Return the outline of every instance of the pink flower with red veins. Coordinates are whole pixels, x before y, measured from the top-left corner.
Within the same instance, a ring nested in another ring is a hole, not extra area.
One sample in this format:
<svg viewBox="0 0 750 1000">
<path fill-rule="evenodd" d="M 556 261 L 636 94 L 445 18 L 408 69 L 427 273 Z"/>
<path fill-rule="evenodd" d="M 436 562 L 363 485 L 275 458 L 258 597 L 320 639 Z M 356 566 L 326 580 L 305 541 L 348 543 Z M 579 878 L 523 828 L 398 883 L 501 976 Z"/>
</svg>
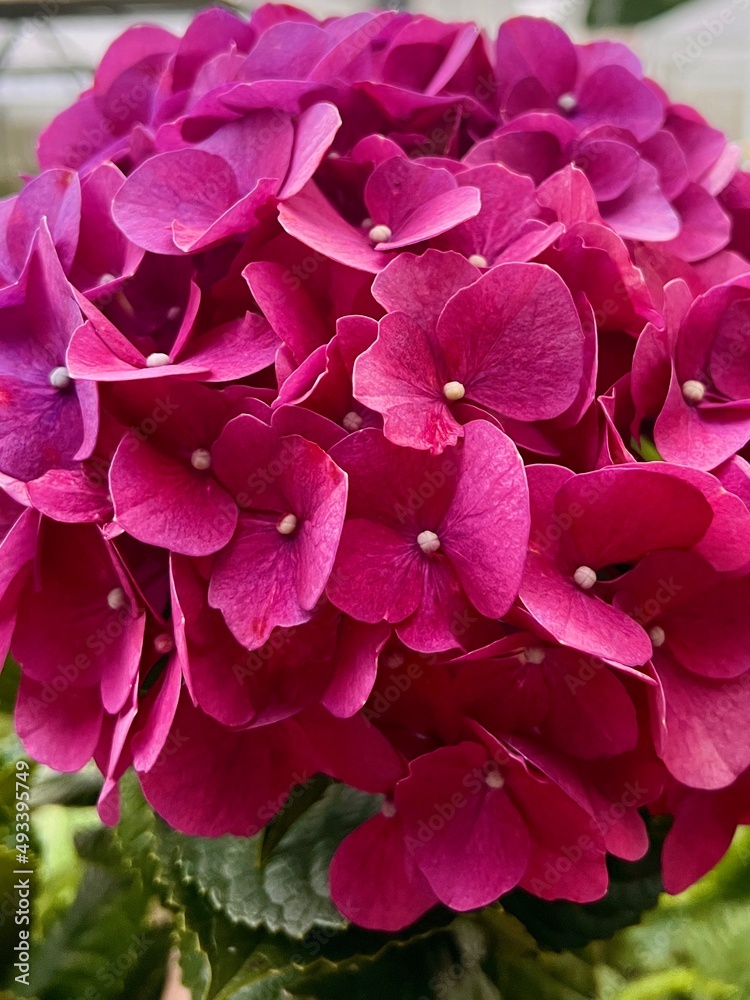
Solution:
<svg viewBox="0 0 750 1000">
<path fill-rule="evenodd" d="M 11 650 L 24 671 L 16 711 L 16 727 L 30 754 L 61 770 L 77 770 L 90 759 L 98 743 L 105 712 L 118 713 L 132 692 L 141 658 L 146 618 L 120 557 L 96 525 L 62 525 L 45 519 L 42 523 L 36 578 L 28 581 L 21 601 Z M 69 587 L 69 566 L 77 565 L 77 588 Z M 39 630 L 41 619 L 49 626 Z"/>
<path fill-rule="evenodd" d="M 716 789 L 731 783 L 750 765 L 750 747 L 747 740 L 747 720 L 750 709 L 750 629 L 746 611 L 750 593 L 750 577 L 717 573 L 703 558 L 692 552 L 652 552 L 617 582 L 613 603 L 647 630 L 653 646 L 651 661 L 660 686 L 652 695 L 652 710 L 655 748 L 675 778 L 693 788 Z M 703 640 L 710 630 L 712 638 L 710 645 Z"/>
<path fill-rule="evenodd" d="M 415 245 L 451 230 L 477 215 L 480 209 L 480 194 L 476 187 L 460 184 L 449 170 L 426 163 L 416 163 L 402 154 L 388 159 L 376 166 L 365 185 L 364 194 L 364 209 L 366 221 L 358 228 L 330 211 L 321 213 L 321 194 L 314 189 L 309 189 L 285 203 L 280 213 L 280 219 L 287 232 L 326 256 L 345 264 L 376 272 L 387 264 L 386 252 Z"/>
<path fill-rule="evenodd" d="M 236 529 L 229 543 L 216 558 L 209 588 L 209 605 L 220 610 L 237 640 L 249 650 L 262 647 L 276 626 L 291 627 L 309 621 L 330 577 L 343 525 L 347 494 L 347 476 L 320 447 L 296 434 L 282 435 L 255 417 L 248 414 L 231 419 L 212 449 L 212 465 L 218 479 L 234 498 L 240 510 Z"/>
<path fill-rule="evenodd" d="M 356 914 L 357 923 L 376 929 L 396 930 L 415 919 L 439 901 L 461 912 L 488 904 L 518 884 L 547 899 L 563 897 L 588 902 L 604 894 L 607 883 L 604 846 L 600 834 L 591 832 L 592 817 L 560 788 L 537 772 L 520 756 L 485 734 L 485 742 L 463 742 L 431 751 L 411 762 L 408 776 L 397 783 L 392 800 L 385 800 L 381 813 L 350 834 L 339 847 L 331 867 L 331 896 L 344 913 Z M 579 862 L 552 882 L 548 874 L 549 865 L 561 856 L 566 845 L 577 843 L 585 830 L 588 835 Z M 549 824 L 550 811 L 555 815 L 555 824 Z"/>
<path fill-rule="evenodd" d="M 712 508 L 699 489 L 677 477 L 640 466 L 618 466 L 580 475 L 558 466 L 540 465 L 527 468 L 531 507 L 531 538 L 519 597 L 537 622 L 561 643 L 605 659 L 631 666 L 648 662 L 653 644 L 643 625 L 609 603 L 602 582 L 620 576 L 653 549 L 687 549 L 697 545 L 706 534 L 713 519 Z"/>
<path fill-rule="evenodd" d="M 750 283 L 745 276 L 708 290 L 693 301 L 684 283 L 678 280 L 669 283 L 665 290 L 665 329 L 650 325 L 644 330 L 634 357 L 632 389 L 636 410 L 635 435 L 640 436 L 641 428 L 653 422 L 653 440 L 664 459 L 699 469 L 711 470 L 730 458 L 750 441 L 750 353 L 748 349 L 747 328 L 750 321 Z"/>
<path fill-rule="evenodd" d="M 392 443 L 439 453 L 462 437 L 461 409 L 471 403 L 470 413 L 480 408 L 498 416 L 528 422 L 553 418 L 564 412 L 578 396 L 584 376 L 584 333 L 572 296 L 557 274 L 538 264 L 502 264 L 483 274 L 465 259 L 451 252 L 429 251 L 419 258 L 403 254 L 380 275 L 373 286 L 374 295 L 389 312 L 380 322 L 378 339 L 354 364 L 354 393 L 357 399 L 384 416 L 384 434 Z"/>
<path fill-rule="evenodd" d="M 461 445 L 436 456 L 391 445 L 378 429 L 365 429 L 333 446 L 331 456 L 349 476 L 349 504 L 337 559 L 326 592 L 335 605 L 359 620 L 375 623 L 383 619 L 396 624 L 401 638 L 413 648 L 429 652 L 457 646 L 456 636 L 473 618 L 472 605 L 483 614 L 497 618 L 506 612 L 518 592 L 529 525 L 524 469 L 514 445 L 498 428 L 485 421 L 474 421 L 467 425 Z"/>
<path fill-rule="evenodd" d="M 99 416 L 97 385 L 92 383 L 75 381 L 66 366 L 66 352 L 71 336 L 82 321 L 74 290 L 66 280 L 44 219 L 35 235 L 32 247 L 18 282 L 0 291 L 0 469 L 2 473 L 27 482 L 54 468 L 71 468 L 76 460 L 88 457 L 95 446 Z"/>
</svg>

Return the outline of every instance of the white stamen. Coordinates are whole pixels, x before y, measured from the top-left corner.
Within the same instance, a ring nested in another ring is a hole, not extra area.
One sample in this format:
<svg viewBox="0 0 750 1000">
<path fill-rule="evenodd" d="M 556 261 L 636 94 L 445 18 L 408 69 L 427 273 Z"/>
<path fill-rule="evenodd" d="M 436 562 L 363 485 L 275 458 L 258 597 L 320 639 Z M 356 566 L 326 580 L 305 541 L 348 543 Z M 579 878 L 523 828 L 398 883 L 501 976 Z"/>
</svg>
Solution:
<svg viewBox="0 0 750 1000">
<path fill-rule="evenodd" d="M 485 777 L 485 782 L 490 788 L 499 789 L 503 787 L 506 782 L 498 770 L 490 770 Z"/>
<path fill-rule="evenodd" d="M 683 383 L 682 388 L 682 393 L 685 400 L 691 404 L 699 404 L 703 399 L 706 392 L 706 386 L 700 381 L 691 379 Z"/>
<path fill-rule="evenodd" d="M 330 150 L 327 155 L 327 158 L 333 160 L 340 158 L 341 154 L 334 150 Z"/>
<path fill-rule="evenodd" d="M 468 256 L 468 262 L 476 267 L 481 268 L 488 268 L 488 263 L 487 258 L 480 254 L 476 253 Z"/>
<path fill-rule="evenodd" d="M 379 225 L 375 225 L 370 229 L 368 234 L 369 238 L 373 243 L 378 244 L 388 242 L 391 238 L 393 234 L 391 228 L 386 225 L 381 224 Z"/>
<path fill-rule="evenodd" d="M 62 366 L 58 366 L 50 372 L 49 379 L 51 386 L 57 389 L 65 389 L 70 385 L 71 381 L 70 375 L 66 367 Z"/>
<path fill-rule="evenodd" d="M 167 319 L 170 321 L 174 321 L 180 316 L 181 310 L 179 306 L 173 306 L 168 310 L 167 315 Z"/>
<path fill-rule="evenodd" d="M 365 229 L 369 229 L 372 227 L 373 223 L 372 219 L 369 217 L 365 217 L 361 223 L 361 227 Z"/>
<path fill-rule="evenodd" d="M 363 419 L 359 414 L 354 411 L 350 411 L 343 417 L 342 424 L 343 428 L 349 432 L 354 432 L 360 429 L 363 425 Z"/>
<path fill-rule="evenodd" d="M 558 100 L 558 105 L 561 110 L 565 112 L 570 112 L 576 109 L 577 105 L 577 98 L 573 93 L 568 92 L 561 95 Z"/>
<path fill-rule="evenodd" d="M 539 647 L 530 647 L 524 651 L 523 656 L 524 662 L 538 665 L 542 663 L 546 657 L 546 653 L 544 649 Z"/>
<path fill-rule="evenodd" d="M 384 817 L 388 818 L 392 818 L 396 812 L 396 808 L 393 802 L 388 800 L 384 800 L 381 807 L 381 813 Z"/>
<path fill-rule="evenodd" d="M 161 352 L 155 352 L 146 357 L 146 366 L 150 368 L 158 367 L 171 364 L 172 360 L 169 355 Z"/>
<path fill-rule="evenodd" d="M 209 469 L 212 463 L 212 458 L 209 450 L 202 448 L 198 448 L 192 452 L 190 461 L 192 466 L 197 470 L 203 471 Z"/>
<path fill-rule="evenodd" d="M 101 285 L 107 284 L 111 282 L 116 280 L 116 276 L 111 273 L 105 273 L 100 276 L 98 284 Z"/>
<path fill-rule="evenodd" d="M 666 637 L 664 630 L 661 626 L 656 625 L 650 629 L 648 633 L 654 647 L 656 648 L 660 647 L 664 644 Z"/>
<path fill-rule="evenodd" d="M 107 604 L 111 610 L 117 610 L 123 607 L 126 602 L 126 594 L 122 587 L 115 587 L 107 594 Z"/>
<path fill-rule="evenodd" d="M 154 647 L 157 653 L 161 655 L 166 655 L 174 649 L 174 641 L 171 635 L 167 633 L 160 633 L 154 640 Z"/>
<path fill-rule="evenodd" d="M 440 547 L 440 541 L 436 533 L 430 530 L 425 530 L 420 533 L 417 538 L 417 542 L 423 552 L 427 554 L 431 554 L 438 551 Z"/>
<path fill-rule="evenodd" d="M 579 566 L 576 570 L 573 577 L 574 581 L 581 589 L 586 590 L 591 589 L 597 581 L 596 573 L 593 569 L 587 566 Z"/>
<path fill-rule="evenodd" d="M 297 518 L 294 514 L 290 513 L 281 518 L 281 519 L 276 526 L 279 533 L 283 535 L 291 535 L 296 530 L 298 522 Z"/>
<path fill-rule="evenodd" d="M 455 381 L 450 381 L 443 386 L 443 393 L 447 400 L 452 401 L 457 401 L 461 399 L 465 396 L 465 387 L 461 382 Z"/>
</svg>

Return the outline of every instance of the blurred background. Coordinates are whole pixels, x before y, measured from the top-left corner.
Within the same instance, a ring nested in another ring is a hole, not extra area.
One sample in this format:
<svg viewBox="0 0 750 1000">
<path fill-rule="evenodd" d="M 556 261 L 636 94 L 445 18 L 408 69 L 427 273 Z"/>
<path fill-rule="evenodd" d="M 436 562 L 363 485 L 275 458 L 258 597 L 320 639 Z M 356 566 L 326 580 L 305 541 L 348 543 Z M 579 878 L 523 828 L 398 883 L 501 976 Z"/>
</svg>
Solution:
<svg viewBox="0 0 750 1000">
<path fill-rule="evenodd" d="M 578 41 L 604 35 L 625 40 L 641 56 L 648 74 L 656 79 L 676 101 L 694 104 L 710 121 L 740 143 L 750 158 L 750 0 L 401 0 L 400 4 L 381 0 L 379 6 L 396 6 L 450 20 L 475 20 L 491 30 L 508 17 L 522 13 L 548 17 L 566 28 Z M 0 194 L 17 189 L 19 175 L 35 169 L 34 142 L 39 130 L 60 109 L 68 105 L 89 82 L 93 69 L 109 43 L 131 23 L 150 21 L 181 33 L 196 9 L 208 3 L 169 0 L 0 0 Z M 298 4 L 319 16 L 343 14 L 378 5 L 376 0 L 298 0 Z"/>
</svg>

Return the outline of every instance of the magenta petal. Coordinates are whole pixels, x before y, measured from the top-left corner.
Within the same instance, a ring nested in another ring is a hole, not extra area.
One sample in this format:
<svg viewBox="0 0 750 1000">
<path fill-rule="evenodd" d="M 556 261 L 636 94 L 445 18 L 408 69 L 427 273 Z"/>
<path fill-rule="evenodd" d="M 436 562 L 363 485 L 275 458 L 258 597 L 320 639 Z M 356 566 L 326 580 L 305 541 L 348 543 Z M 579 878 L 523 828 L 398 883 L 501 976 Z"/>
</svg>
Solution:
<svg viewBox="0 0 750 1000">
<path fill-rule="evenodd" d="M 351 519 L 344 524 L 339 552 L 327 589 L 328 596 L 335 605 L 358 620 L 374 624 L 384 619 L 390 622 L 401 621 L 413 612 L 419 604 L 422 584 L 419 551 L 416 543 L 387 525 L 361 519 Z"/>
<path fill-rule="evenodd" d="M 653 662 L 663 687 L 666 706 L 666 737 L 661 756 L 669 770 L 677 779 L 690 787 L 708 789 L 722 788 L 736 779 L 750 764 L 750 746 L 748 742 L 746 720 L 750 711 L 750 670 L 731 682 L 704 679 L 681 668 L 669 654 L 660 652 Z"/>
<path fill-rule="evenodd" d="M 338 642 L 334 656 L 334 671 L 321 703 L 336 717 L 348 717 L 359 711 L 368 699 L 375 683 L 379 656 L 391 633 L 390 627 L 385 622 L 370 626 L 345 616 L 340 627 Z"/>
<path fill-rule="evenodd" d="M 147 160 L 131 174 L 113 201 L 113 213 L 115 220 L 128 238 L 146 250 L 167 254 L 180 253 L 173 240 L 172 224 L 177 220 L 194 228 L 204 231 L 238 199 L 237 180 L 230 166 L 218 156 L 198 149 L 186 149 L 159 154 Z"/>
<path fill-rule="evenodd" d="M 228 543 L 234 533 L 238 515 L 236 504 L 210 474 L 192 467 L 189 455 L 182 460 L 167 454 L 131 433 L 123 438 L 113 459 L 110 480 L 116 519 L 126 530 L 142 541 L 174 550 L 186 555 L 200 556 L 216 552 Z"/>
<path fill-rule="evenodd" d="M 80 770 L 91 758 L 98 742 L 102 724 L 103 712 L 98 692 L 92 687 L 69 687 L 60 693 L 22 674 L 14 718 L 15 728 L 27 752 L 36 760 L 60 771 L 71 772 Z"/>
<path fill-rule="evenodd" d="M 672 894 L 683 892 L 713 868 L 721 859 L 729 848 L 736 832 L 737 823 L 732 813 L 717 800 L 717 795 L 708 792 L 690 790 L 684 793 L 676 809 L 673 823 L 663 845 L 662 854 L 662 876 L 665 890 Z"/>
<path fill-rule="evenodd" d="M 582 377 L 584 336 L 578 314 L 569 291 L 557 274 L 547 267 L 535 264 L 502 264 L 492 269 L 472 285 L 457 292 L 447 303 L 437 326 L 438 340 L 445 356 L 446 381 L 457 380 L 466 387 L 466 398 L 515 419 L 534 420 L 551 418 L 563 412 L 576 398 Z"/>
<path fill-rule="evenodd" d="M 411 924 L 439 902 L 404 844 L 404 829 L 398 819 L 379 814 L 358 827 L 342 842 L 332 860 L 330 871 L 330 890 L 333 901 L 347 918 L 359 925 L 373 930 L 397 931 Z"/>
<path fill-rule="evenodd" d="M 383 414 L 385 435 L 395 444 L 439 452 L 456 443 L 462 433 L 461 427 L 454 417 L 443 393 L 443 386 L 448 379 L 440 377 L 430 337 L 418 324 L 403 313 L 390 313 L 380 321 L 378 338 L 372 346 L 358 358 L 354 366 L 353 389 L 356 398 L 371 409 Z"/>
<path fill-rule="evenodd" d="M 373 296 L 389 312 L 403 312 L 428 331 L 435 330 L 441 312 L 446 302 L 455 292 L 479 279 L 483 273 L 460 254 L 429 249 L 419 257 L 409 253 L 400 254 L 377 276 L 373 284 Z"/>
<path fill-rule="evenodd" d="M 321 253 L 325 256 L 359 270 L 377 274 L 388 262 L 388 256 L 375 250 L 363 231 L 357 230 L 341 216 L 313 183 L 309 183 L 301 192 L 281 204 L 279 208 L 279 220 L 283 228 L 290 234 L 312 249 Z"/>
<path fill-rule="evenodd" d="M 441 902 L 462 911 L 489 904 L 518 883 L 527 865 L 530 851 L 529 833 L 521 816 L 503 788 L 490 786 L 484 779 L 482 768 L 487 764 L 487 753 L 479 744 L 463 743 L 455 747 L 442 747 L 411 762 L 409 777 L 397 785 L 396 808 L 403 811 L 408 845 L 412 845 L 414 859 Z M 420 834 L 424 826 L 431 835 Z M 438 833 L 431 832 L 439 822 Z M 468 855 L 471 865 L 464 864 Z"/>
<path fill-rule="evenodd" d="M 472 421 L 466 426 L 461 458 L 461 468 L 450 510 L 439 531 L 442 546 L 449 557 L 469 598 L 480 612 L 490 618 L 498 618 L 505 614 L 517 595 L 523 573 L 530 525 L 526 479 L 521 459 L 514 445 L 506 435 L 486 421 Z"/>
<path fill-rule="evenodd" d="M 313 105 L 300 115 L 295 128 L 295 135 L 289 171 L 279 194 L 279 199 L 286 199 L 298 194 L 313 175 L 325 154 L 330 147 L 341 124 L 340 114 L 334 105 L 323 102 Z"/>
<path fill-rule="evenodd" d="M 252 836 L 275 814 L 274 803 L 280 808 L 293 783 L 306 780 L 304 745 L 296 727 L 283 723 L 270 727 L 240 731 L 227 729 L 192 706 L 183 693 L 164 749 L 151 768 L 140 775 L 145 796 L 156 811 L 172 826 L 184 833 L 200 836 L 219 836 L 225 834 Z M 252 782 L 247 781 L 250 771 L 254 776 Z M 238 789 L 244 789 L 244 794 L 236 795 Z"/>
<path fill-rule="evenodd" d="M 713 514 L 709 503 L 696 487 L 675 475 L 664 474 L 664 466 L 658 466 L 659 472 L 643 466 L 621 466 L 582 475 L 563 484 L 554 502 L 558 513 L 571 509 L 572 504 L 579 504 L 583 512 L 572 519 L 569 535 L 580 563 L 600 568 L 607 565 L 634 561 L 653 549 L 685 548 L 695 544 L 703 537 L 711 523 Z M 612 533 L 612 525 L 618 525 L 618 532 Z M 634 498 L 639 501 L 634 511 Z"/>
</svg>

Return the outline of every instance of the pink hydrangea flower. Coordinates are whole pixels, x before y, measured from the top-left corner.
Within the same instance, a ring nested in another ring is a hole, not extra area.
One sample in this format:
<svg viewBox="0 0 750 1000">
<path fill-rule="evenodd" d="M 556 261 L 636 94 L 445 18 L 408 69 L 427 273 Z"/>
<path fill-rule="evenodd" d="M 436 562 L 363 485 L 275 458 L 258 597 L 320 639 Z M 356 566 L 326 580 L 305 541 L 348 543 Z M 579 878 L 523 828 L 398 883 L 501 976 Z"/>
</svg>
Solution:
<svg viewBox="0 0 750 1000">
<path fill-rule="evenodd" d="M 503 24 L 494 43 L 476 27 L 386 10 L 325 20 L 269 3 L 245 18 L 217 8 L 197 15 L 181 39 L 157 27 L 132 27 L 107 50 L 91 86 L 39 138 L 40 173 L 0 203 L 0 644 L 21 663 L 15 725 L 30 755 L 63 771 L 94 761 L 102 773 L 101 818 L 118 821 L 118 781 L 133 766 L 153 807 L 179 831 L 208 836 L 256 834 L 282 807 L 292 787 L 320 773 L 380 797 L 381 809 L 340 844 L 330 872 L 331 897 L 345 916 L 367 928 L 398 931 L 439 903 L 463 911 L 488 904 L 517 886 L 541 898 L 591 902 L 607 892 L 607 855 L 635 862 L 649 849 L 645 811 L 675 818 L 662 854 L 664 886 L 679 892 L 715 864 L 747 814 L 750 704 L 750 383 L 746 346 L 750 253 L 750 175 L 736 169 L 737 149 L 689 107 L 673 104 L 620 43 L 575 44 L 553 23 L 523 16 Z"/>
</svg>

